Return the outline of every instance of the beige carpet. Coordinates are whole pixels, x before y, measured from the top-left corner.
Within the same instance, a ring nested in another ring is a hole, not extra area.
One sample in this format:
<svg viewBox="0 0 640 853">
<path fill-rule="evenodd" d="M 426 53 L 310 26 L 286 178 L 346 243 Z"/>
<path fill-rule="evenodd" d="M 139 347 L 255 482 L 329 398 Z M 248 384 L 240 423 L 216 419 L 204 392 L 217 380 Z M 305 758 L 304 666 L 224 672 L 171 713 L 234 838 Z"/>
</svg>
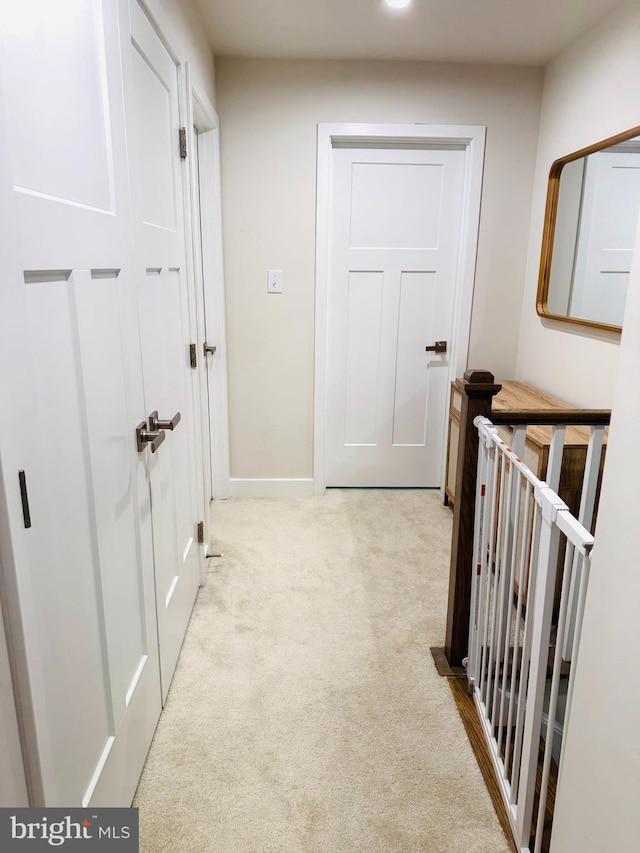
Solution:
<svg viewBox="0 0 640 853">
<path fill-rule="evenodd" d="M 446 682 L 437 676 L 428 647 L 443 643 L 451 524 L 451 514 L 436 491 L 332 491 L 323 498 L 283 499 L 234 499 L 213 505 L 215 544 L 225 557 L 215 561 L 196 604 L 165 711 L 162 715 L 134 803 L 140 808 L 141 851 L 214 851 L 218 853 L 449 853 L 508 853 L 509 849 L 494 812 Z"/>
</svg>

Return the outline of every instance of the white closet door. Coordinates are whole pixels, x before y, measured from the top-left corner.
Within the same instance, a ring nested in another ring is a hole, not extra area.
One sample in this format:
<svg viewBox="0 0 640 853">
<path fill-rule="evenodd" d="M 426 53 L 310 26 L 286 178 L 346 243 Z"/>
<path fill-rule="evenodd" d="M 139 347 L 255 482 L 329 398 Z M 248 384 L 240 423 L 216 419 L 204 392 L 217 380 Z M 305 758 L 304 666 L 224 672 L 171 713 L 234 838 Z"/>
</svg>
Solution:
<svg viewBox="0 0 640 853">
<path fill-rule="evenodd" d="M 3 20 L 0 179 L 3 273 L 0 284 L 0 450 L 9 529 L 2 531 L 3 586 L 12 642 L 18 663 L 23 722 L 30 750 L 29 767 L 35 802 L 50 806 L 121 805 L 131 802 L 161 707 L 148 491 L 143 459 L 135 448 L 134 426 L 144 415 L 130 232 L 129 202 L 117 8 L 112 0 L 67 0 L 63 4 L 20 0 Z M 19 471 L 25 471 L 31 527 L 21 504 Z"/>
<path fill-rule="evenodd" d="M 447 354 L 425 351 L 439 341 L 451 342 L 455 287 L 461 234 L 461 215 L 465 154 L 463 150 L 357 148 L 349 146 L 332 151 L 332 187 L 330 276 L 328 296 L 328 332 L 326 460 L 327 486 L 440 486 L 441 476 L 449 362 Z"/>
<path fill-rule="evenodd" d="M 198 477 L 195 449 L 199 436 L 196 402 L 198 393 L 197 371 L 191 368 L 189 345 L 197 340 L 190 315 L 189 281 L 187 275 L 183 188 L 183 170 L 186 166 L 180 157 L 179 128 L 178 68 L 136 0 L 131 1 L 128 33 L 123 48 L 126 65 L 127 119 L 133 203 L 135 246 L 135 277 L 139 304 L 145 398 L 148 415 L 157 410 L 161 419 L 169 420 L 179 413 L 181 419 L 155 454 L 147 454 L 152 495 L 152 511 L 158 624 L 163 698 L 166 698 L 200 581 L 200 549 L 197 541 L 198 505 Z"/>
</svg>

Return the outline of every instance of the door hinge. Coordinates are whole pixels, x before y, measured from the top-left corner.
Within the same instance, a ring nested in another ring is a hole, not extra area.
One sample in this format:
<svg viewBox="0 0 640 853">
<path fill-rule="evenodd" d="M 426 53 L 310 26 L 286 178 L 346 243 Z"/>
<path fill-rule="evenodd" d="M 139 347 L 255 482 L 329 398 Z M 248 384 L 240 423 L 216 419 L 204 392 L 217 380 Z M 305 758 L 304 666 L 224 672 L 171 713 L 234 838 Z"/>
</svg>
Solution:
<svg viewBox="0 0 640 853">
<path fill-rule="evenodd" d="M 182 126 L 179 130 L 179 142 L 180 158 L 184 160 L 187 158 L 187 141 L 186 128 Z"/>
<path fill-rule="evenodd" d="M 204 522 L 202 521 L 198 523 L 197 528 L 197 535 L 199 545 L 204 543 Z"/>
<path fill-rule="evenodd" d="M 197 369 L 197 353 L 196 344 L 192 343 L 189 348 L 190 352 L 190 365 L 192 369 Z"/>
</svg>

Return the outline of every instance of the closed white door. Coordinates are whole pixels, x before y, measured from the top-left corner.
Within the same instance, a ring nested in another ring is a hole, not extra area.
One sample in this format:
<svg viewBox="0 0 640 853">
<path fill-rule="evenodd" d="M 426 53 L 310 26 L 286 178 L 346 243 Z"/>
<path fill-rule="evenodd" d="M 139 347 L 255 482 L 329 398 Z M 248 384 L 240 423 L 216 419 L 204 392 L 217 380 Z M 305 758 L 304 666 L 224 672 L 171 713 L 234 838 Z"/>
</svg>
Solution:
<svg viewBox="0 0 640 853">
<path fill-rule="evenodd" d="M 200 144 L 198 128 L 194 126 L 193 133 L 194 149 L 193 153 L 196 160 L 195 174 L 194 235 L 195 276 L 197 285 L 202 295 L 205 347 L 203 352 L 204 364 L 204 389 L 206 396 L 202 404 L 206 406 L 203 422 L 203 446 L 204 482 L 206 502 L 213 500 L 213 483 L 216 476 L 214 469 L 214 451 L 212 439 L 213 430 L 212 425 L 213 419 L 220 416 L 216 406 L 213 375 L 214 361 L 218 361 L 216 338 L 213 331 L 213 325 L 210 321 L 211 307 L 208 303 L 208 290 L 205 278 L 205 267 L 203 254 L 201 185 Z M 205 519 L 205 527 L 208 533 L 208 519 Z"/>
<path fill-rule="evenodd" d="M 0 282 L 0 443 L 3 509 L 6 500 L 8 526 L 0 534 L 3 603 L 18 677 L 22 730 L 28 749 L 28 770 L 34 805 L 125 805 L 131 801 L 161 708 L 149 503 L 144 456 L 136 451 L 134 427 L 144 414 L 130 231 L 129 201 L 117 7 L 111 0 L 68 0 L 60 4 L 22 0 L 3 20 L 0 114 L 0 226 L 2 230 L 3 273 Z"/>
<path fill-rule="evenodd" d="M 640 206 L 640 146 L 636 143 L 634 151 L 624 145 L 590 155 L 586 160 L 580 221 L 575 261 L 573 285 L 570 300 L 570 316 L 622 326 Z"/>
<path fill-rule="evenodd" d="M 444 341 L 450 348 L 461 231 L 461 215 L 465 154 L 463 150 L 336 147 L 332 154 L 332 188 L 328 314 L 326 480 L 328 486 L 438 487 L 441 477 L 449 362 L 447 352 L 426 351 Z"/>
<path fill-rule="evenodd" d="M 207 502 L 212 499 L 228 497 L 229 468 L 227 383 L 225 349 L 225 308 L 223 278 L 218 119 L 214 112 L 202 107 L 193 99 L 199 128 L 194 126 L 192 167 L 195 192 L 193 208 L 195 272 L 200 315 L 203 322 L 202 332 L 206 344 L 201 388 L 202 412 L 203 457 L 205 474 L 205 497 Z M 211 541 L 205 518 L 205 541 Z"/>
<path fill-rule="evenodd" d="M 174 429 L 165 429 L 165 440 L 155 453 L 146 454 L 151 488 L 157 610 L 163 698 L 166 698 L 200 581 L 200 550 L 197 539 L 197 524 L 202 518 L 198 508 L 198 479 L 194 449 L 199 438 L 196 413 L 197 371 L 191 367 L 190 344 L 197 340 L 192 328 L 192 312 L 186 263 L 183 181 L 184 165 L 180 155 L 179 128 L 178 68 L 136 0 L 130 2 L 130 26 L 125 45 L 127 117 L 135 238 L 135 275 L 139 306 L 145 401 L 148 416 L 157 411 L 159 419 L 173 423 Z"/>
</svg>

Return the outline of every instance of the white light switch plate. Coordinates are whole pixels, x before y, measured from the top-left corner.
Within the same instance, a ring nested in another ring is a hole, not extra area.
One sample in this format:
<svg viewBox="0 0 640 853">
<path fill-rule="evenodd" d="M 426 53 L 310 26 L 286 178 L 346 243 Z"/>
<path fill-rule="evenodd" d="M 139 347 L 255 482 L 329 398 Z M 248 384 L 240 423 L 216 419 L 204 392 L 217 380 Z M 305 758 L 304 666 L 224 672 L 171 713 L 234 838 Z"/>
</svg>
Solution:
<svg viewBox="0 0 640 853">
<path fill-rule="evenodd" d="M 282 270 L 268 270 L 268 293 L 283 293 L 282 275 Z"/>
</svg>

